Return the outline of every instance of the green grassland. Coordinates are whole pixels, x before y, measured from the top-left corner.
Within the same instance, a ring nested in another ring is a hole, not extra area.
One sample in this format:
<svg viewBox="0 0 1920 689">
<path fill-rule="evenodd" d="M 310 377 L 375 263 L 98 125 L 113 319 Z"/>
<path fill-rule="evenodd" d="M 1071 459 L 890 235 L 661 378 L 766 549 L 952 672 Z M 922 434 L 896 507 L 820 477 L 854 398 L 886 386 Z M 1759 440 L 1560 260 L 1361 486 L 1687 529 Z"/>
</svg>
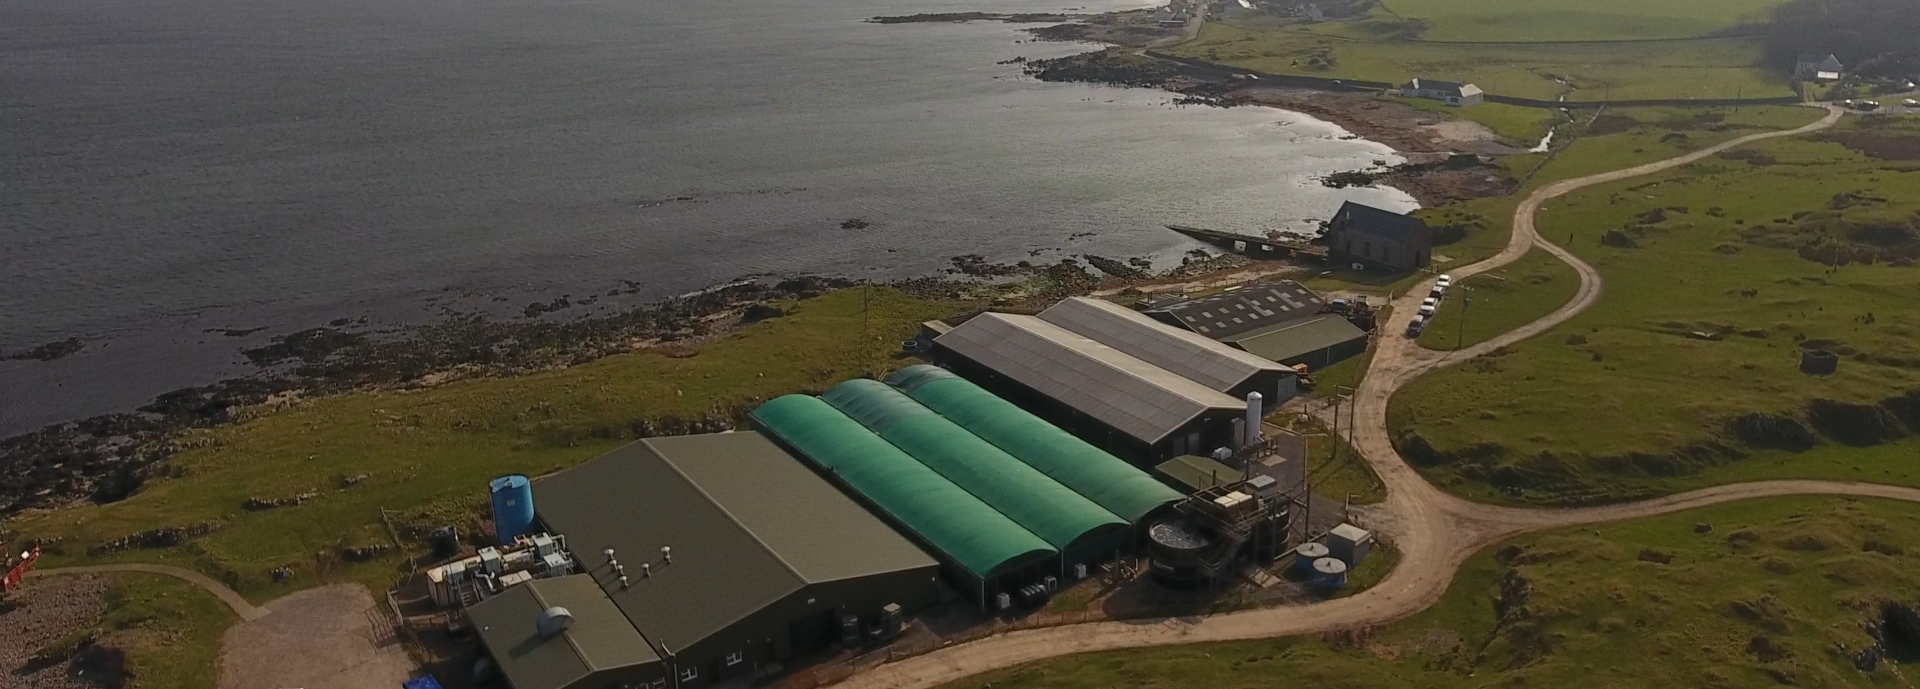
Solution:
<svg viewBox="0 0 1920 689">
<path fill-rule="evenodd" d="M 1420 38 L 1430 41 L 1527 41 L 1550 42 L 1663 39 L 1699 37 L 1727 29 L 1743 21 L 1761 21 L 1782 0 L 1609 0 L 1605 2 L 1578 0 L 1383 0 L 1379 14 L 1428 23 Z"/>
<path fill-rule="evenodd" d="M 1660 175 L 1595 187 L 1549 203 L 1540 216 L 1540 232 L 1595 265 L 1607 283 L 1598 305 L 1553 331 L 1481 359 L 1425 377 L 1393 398 L 1389 421 L 1401 436 L 1402 451 L 1442 486 L 1482 499 L 1565 502 L 1620 500 L 1739 480 L 1800 477 L 1920 484 L 1920 447 L 1901 401 L 1881 402 L 1920 387 L 1920 282 L 1906 261 L 1889 262 L 1913 243 L 1920 210 L 1920 165 L 1874 158 L 1836 142 L 1795 138 L 1768 141 Z M 1832 136 L 1896 152 L 1920 144 L 1920 127 L 1908 120 L 1851 117 Z M 1806 343 L 1831 348 L 1845 357 L 1836 376 L 1811 376 L 1797 370 Z M 1772 415 L 1762 425 L 1784 423 L 1800 431 L 1733 432 L 1734 420 L 1752 414 Z M 1638 248 L 1601 244 L 1609 231 Z M 1853 261 L 1832 271 L 1825 263 L 1838 254 Z M 1834 403 L 1810 409 L 1816 398 Z"/>
<path fill-rule="evenodd" d="M 485 514 L 485 481 L 504 473 L 542 474 L 594 457 L 635 437 L 637 423 L 664 419 L 731 418 L 735 408 L 789 392 L 822 389 L 841 380 L 894 367 L 898 343 L 926 319 L 952 315 L 960 305 L 928 302 L 876 287 L 864 318 L 862 290 L 847 290 L 784 306 L 789 315 L 759 323 L 697 349 L 648 350 L 568 368 L 512 378 L 463 381 L 416 391 L 375 392 L 317 399 L 243 423 L 190 433 L 177 442 L 188 448 L 170 461 L 172 474 L 123 502 L 25 515 L 10 527 L 17 533 L 64 539 L 45 566 L 77 563 L 89 546 L 143 530 L 218 521 L 223 528 L 178 548 L 129 551 L 85 562 L 122 560 L 177 563 L 220 577 L 256 602 L 322 581 L 353 580 L 382 591 L 406 570 L 398 554 L 351 566 L 332 556 L 338 547 L 393 543 L 380 512 L 385 508 L 404 539 L 409 528 L 454 522 L 469 534 Z M 291 496 L 315 490 L 319 497 L 299 506 L 262 511 L 243 510 L 246 499 Z M 296 572 L 291 582 L 272 584 L 269 570 L 286 565 Z M 367 479 L 344 489 L 340 479 L 361 474 Z"/>
<path fill-rule="evenodd" d="M 1583 113 L 1578 121 L 1562 128 L 1565 136 L 1552 152 L 1506 156 L 1495 161 L 1508 174 L 1522 181 L 1521 189 L 1508 196 L 1478 199 L 1415 212 L 1432 226 L 1459 226 L 1466 230 L 1463 239 L 1434 246 L 1432 271 L 1441 273 L 1497 255 L 1510 241 L 1512 215 L 1523 197 L 1549 183 L 1667 159 L 1753 133 L 1793 129 L 1820 119 L 1826 111 L 1794 105 L 1712 109 L 1644 108 L 1607 109 L 1603 114 Z M 1302 282 L 1317 290 L 1353 290 L 1382 296 L 1399 294 L 1433 273 L 1388 273 L 1335 268 Z M 1542 316 L 1559 306 L 1540 299 Z"/>
<path fill-rule="evenodd" d="M 169 577 L 139 574 L 109 575 L 108 610 L 100 628 L 112 644 L 126 651 L 130 689 L 202 689 L 215 686 L 222 633 L 237 619 L 224 604 L 196 586 Z"/>
<path fill-rule="evenodd" d="M 1334 30 L 1302 27 L 1255 29 L 1208 22 L 1194 40 L 1166 49 L 1171 54 L 1262 72 L 1383 82 L 1398 84 L 1417 76 L 1472 82 L 1491 94 L 1552 101 L 1564 94 L 1573 101 L 1661 99 L 1708 99 L 1780 97 L 1793 96 L 1782 75 L 1759 67 L 1762 49 L 1755 38 L 1700 39 L 1626 44 L 1590 43 L 1484 44 L 1429 43 L 1357 38 L 1330 33 Z"/>
<path fill-rule="evenodd" d="M 1572 299 L 1579 286 L 1579 276 L 1571 267 L 1542 250 L 1536 248 L 1520 260 L 1501 269 L 1459 280 L 1440 303 L 1418 342 L 1425 348 L 1448 351 L 1476 344 L 1540 318 Z"/>
<path fill-rule="evenodd" d="M 1810 686 L 1903 686 L 1916 667 L 1881 661 L 1870 672 L 1856 669 L 1853 658 L 1874 642 L 1863 626 L 1878 621 L 1882 602 L 1914 603 L 1920 596 L 1920 506 L 1888 502 L 1800 498 L 1735 503 L 1658 518 L 1526 536 L 1486 550 L 1468 561 L 1437 606 L 1407 620 L 1376 630 L 1311 638 L 1162 647 L 1068 656 L 947 684 L 952 689 L 1256 688 L 1303 685 L 1333 689 L 1444 689 L 1478 687 L 1555 687 L 1602 688 Z M 1710 533 L 1696 533 L 1696 523 L 1710 524 Z"/>
</svg>

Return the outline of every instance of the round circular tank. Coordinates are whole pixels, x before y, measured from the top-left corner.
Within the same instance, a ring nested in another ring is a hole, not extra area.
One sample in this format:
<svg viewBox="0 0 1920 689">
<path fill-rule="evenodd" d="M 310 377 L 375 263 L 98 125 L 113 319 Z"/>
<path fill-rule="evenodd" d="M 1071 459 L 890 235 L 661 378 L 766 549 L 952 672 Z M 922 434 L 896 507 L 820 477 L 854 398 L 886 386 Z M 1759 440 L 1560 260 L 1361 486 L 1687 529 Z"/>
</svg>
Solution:
<svg viewBox="0 0 1920 689">
<path fill-rule="evenodd" d="M 1324 557 L 1313 561 L 1312 568 L 1314 572 L 1316 582 L 1323 590 L 1330 591 L 1338 590 L 1345 585 L 1348 568 L 1344 562 L 1336 558 Z"/>
<path fill-rule="evenodd" d="M 490 482 L 490 488 L 496 534 L 499 543 L 504 545 L 513 543 L 515 537 L 525 534 L 531 529 L 535 514 L 530 481 L 525 475 L 509 475 L 497 478 Z"/>
<path fill-rule="evenodd" d="M 1318 559 L 1326 558 L 1331 554 L 1328 547 L 1315 541 L 1302 544 L 1294 549 L 1296 559 L 1294 564 L 1295 570 L 1303 574 L 1312 574 L 1314 570 L 1314 564 Z"/>
<path fill-rule="evenodd" d="M 439 560 L 448 560 L 458 555 L 460 548 L 457 530 L 451 526 L 442 526 L 432 530 L 429 535 L 429 540 L 434 557 Z"/>
<path fill-rule="evenodd" d="M 1205 532 L 1188 520 L 1181 518 L 1173 518 L 1154 524 L 1148 531 L 1150 563 L 1155 579 L 1164 585 L 1179 588 L 1190 588 L 1196 584 L 1199 577 L 1198 563 L 1202 552 L 1212 544 L 1212 540 Z"/>
</svg>

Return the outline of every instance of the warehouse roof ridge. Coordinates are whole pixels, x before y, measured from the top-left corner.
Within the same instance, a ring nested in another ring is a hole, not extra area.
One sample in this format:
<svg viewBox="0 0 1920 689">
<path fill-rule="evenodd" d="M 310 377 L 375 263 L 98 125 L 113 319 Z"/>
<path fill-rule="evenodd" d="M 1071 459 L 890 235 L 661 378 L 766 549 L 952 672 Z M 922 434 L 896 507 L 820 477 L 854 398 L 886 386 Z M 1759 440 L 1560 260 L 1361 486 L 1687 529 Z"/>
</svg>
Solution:
<svg viewBox="0 0 1920 689">
<path fill-rule="evenodd" d="M 994 369 L 1025 386 L 1065 402 L 1130 436 L 1153 444 L 1209 410 L 1245 408 L 1241 400 L 1068 329 L 1033 316 L 984 313 L 936 339 L 936 343 L 957 354 Z"/>
<path fill-rule="evenodd" d="M 1230 390 L 1259 373 L 1286 370 L 1283 366 L 1225 345 L 1206 336 L 1164 324 L 1134 310 L 1099 299 L 1084 297 L 1070 297 L 1041 312 L 1040 318 L 1219 391 Z"/>
</svg>

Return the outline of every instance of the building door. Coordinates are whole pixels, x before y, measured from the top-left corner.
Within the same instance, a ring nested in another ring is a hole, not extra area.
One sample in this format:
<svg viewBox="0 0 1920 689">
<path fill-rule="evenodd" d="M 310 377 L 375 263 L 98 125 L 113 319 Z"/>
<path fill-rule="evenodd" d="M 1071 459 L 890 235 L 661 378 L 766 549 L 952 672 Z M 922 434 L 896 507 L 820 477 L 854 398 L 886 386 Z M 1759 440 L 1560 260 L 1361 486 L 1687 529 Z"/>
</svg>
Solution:
<svg viewBox="0 0 1920 689">
<path fill-rule="evenodd" d="M 817 611 L 791 623 L 789 631 L 791 654 L 797 656 L 827 648 L 837 636 L 837 628 L 834 609 L 830 607 L 824 610 Z"/>
</svg>

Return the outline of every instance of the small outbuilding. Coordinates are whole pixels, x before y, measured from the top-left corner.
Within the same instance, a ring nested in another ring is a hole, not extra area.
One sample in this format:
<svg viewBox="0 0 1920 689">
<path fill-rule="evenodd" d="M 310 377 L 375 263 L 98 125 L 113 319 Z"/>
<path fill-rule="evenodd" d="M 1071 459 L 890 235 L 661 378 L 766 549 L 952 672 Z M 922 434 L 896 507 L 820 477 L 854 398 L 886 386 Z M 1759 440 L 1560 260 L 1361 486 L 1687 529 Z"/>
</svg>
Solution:
<svg viewBox="0 0 1920 689">
<path fill-rule="evenodd" d="M 1843 65 L 1834 54 L 1821 55 L 1816 53 L 1800 55 L 1796 63 L 1794 74 L 1796 78 L 1820 81 L 1836 81 L 1840 79 L 1845 71 Z"/>
<path fill-rule="evenodd" d="M 1444 81 L 1421 78 L 1416 78 L 1401 87 L 1401 94 L 1405 97 L 1439 100 L 1451 106 L 1470 106 L 1484 102 L 1485 96 L 1484 92 L 1474 84 Z"/>
<path fill-rule="evenodd" d="M 1427 267 L 1431 263 L 1432 229 L 1417 217 L 1349 201 L 1341 206 L 1329 222 L 1327 237 L 1330 260 L 1337 264 L 1355 263 L 1398 272 L 1407 272 Z"/>
</svg>

